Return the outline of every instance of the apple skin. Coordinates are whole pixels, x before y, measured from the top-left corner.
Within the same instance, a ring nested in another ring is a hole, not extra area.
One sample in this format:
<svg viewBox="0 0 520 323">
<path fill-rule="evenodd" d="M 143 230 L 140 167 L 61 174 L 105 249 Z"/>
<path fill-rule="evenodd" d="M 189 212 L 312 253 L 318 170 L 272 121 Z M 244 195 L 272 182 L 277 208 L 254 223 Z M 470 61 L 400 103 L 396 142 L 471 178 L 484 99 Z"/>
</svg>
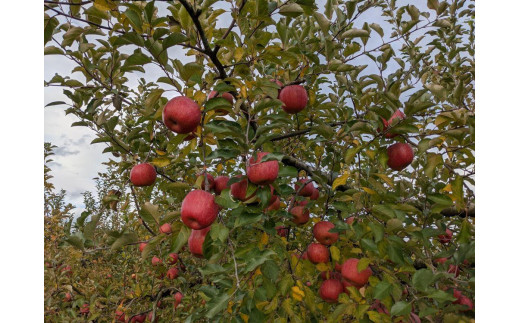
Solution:
<svg viewBox="0 0 520 323">
<path fill-rule="evenodd" d="M 132 323 L 141 323 L 145 322 L 146 318 L 146 314 L 140 314 L 132 317 L 129 322 Z"/>
<path fill-rule="evenodd" d="M 183 294 L 179 292 L 175 293 L 174 298 L 175 300 L 174 305 L 175 310 L 180 303 L 181 303 L 183 296 Z"/>
<path fill-rule="evenodd" d="M 449 258 L 444 257 L 443 258 L 439 258 L 434 260 L 435 262 L 441 264 L 441 265 L 445 263 L 448 259 Z"/>
<path fill-rule="evenodd" d="M 143 251 L 147 244 L 146 242 L 143 242 L 139 244 L 139 248 L 140 252 L 144 252 Z"/>
<path fill-rule="evenodd" d="M 339 295 L 339 294 L 343 292 L 343 286 L 339 280 L 333 279 L 329 279 L 324 281 L 323 281 L 319 289 L 319 296 L 325 301 L 329 303 L 337 303 Z"/>
<path fill-rule="evenodd" d="M 405 143 L 395 143 L 387 148 L 387 152 L 388 158 L 387 164 L 392 170 L 400 171 L 410 165 L 414 157 L 414 153 L 412 148 L 409 144 Z"/>
<path fill-rule="evenodd" d="M 233 105 L 233 103 L 234 99 L 232 94 L 228 92 L 225 92 L 220 95 L 220 96 L 225 99 L 232 105 Z M 220 94 L 216 91 L 211 91 L 208 97 L 208 99 L 210 99 L 214 98 Z"/>
<path fill-rule="evenodd" d="M 275 79 L 271 79 L 270 81 L 277 84 L 280 88 L 280 91 L 284 86 L 284 84 L 280 81 Z"/>
<path fill-rule="evenodd" d="M 466 296 L 461 294 L 463 293 L 458 290 L 454 289 L 453 292 L 453 296 L 458 299 L 452 303 L 454 304 L 465 305 L 467 306 L 467 309 L 461 311 L 468 311 L 473 309 L 473 302 Z"/>
<path fill-rule="evenodd" d="M 227 176 L 219 176 L 215 178 L 214 183 L 214 190 L 215 194 L 220 195 L 223 190 L 231 187 L 227 184 L 229 180 L 229 177 Z"/>
<path fill-rule="evenodd" d="M 201 258 L 203 257 L 203 242 L 204 244 L 205 237 L 210 230 L 211 227 L 206 227 L 206 228 L 199 230 L 192 230 L 188 240 L 188 246 L 191 253 L 195 256 Z"/>
<path fill-rule="evenodd" d="M 151 312 L 148 312 L 147 316 L 147 320 L 151 322 L 152 322 L 153 315 L 153 311 L 149 311 Z M 157 320 L 157 316 L 156 314 L 156 318 L 155 322 Z"/>
<path fill-rule="evenodd" d="M 329 261 L 330 257 L 330 253 L 326 246 L 323 245 L 318 243 L 311 243 L 307 249 L 307 253 L 310 261 L 315 264 L 320 263 L 325 263 Z"/>
<path fill-rule="evenodd" d="M 240 175 L 239 178 L 243 178 L 241 181 L 234 183 L 230 186 L 231 195 L 235 198 L 243 202 L 248 200 L 252 198 L 256 195 L 256 191 L 249 196 L 246 196 L 247 193 L 248 183 L 247 177 Z"/>
<path fill-rule="evenodd" d="M 389 128 L 388 127 L 393 125 L 397 123 L 396 119 L 397 120 L 401 120 L 405 119 L 405 115 L 398 108 L 392 115 L 388 120 L 388 122 L 386 119 L 382 118 L 383 124 L 383 131 L 384 131 Z M 388 138 L 393 138 L 399 135 L 394 133 L 390 131 L 389 131 L 385 133 L 385 137 Z"/>
<path fill-rule="evenodd" d="M 90 310 L 89 308 L 89 304 L 88 303 L 84 303 L 80 308 L 80 314 L 85 315 L 89 314 Z"/>
<path fill-rule="evenodd" d="M 115 313 L 115 317 L 116 321 L 122 322 L 126 322 L 126 317 L 125 313 L 119 310 L 116 310 Z"/>
<path fill-rule="evenodd" d="M 331 245 L 337 241 L 339 237 L 339 233 L 332 233 L 328 231 L 335 227 L 334 224 L 328 221 L 320 221 L 314 225 L 313 232 L 314 238 L 319 242 L 324 245 Z"/>
<path fill-rule="evenodd" d="M 163 110 L 162 119 L 167 128 L 174 132 L 181 134 L 186 134 L 195 130 L 199 124 L 201 119 L 201 114 L 199 105 L 191 99 L 185 96 L 179 96 L 168 101 Z"/>
<path fill-rule="evenodd" d="M 308 254 L 308 253 L 306 250 L 303 254 L 302 252 L 301 259 L 307 260 L 309 259 Z"/>
<path fill-rule="evenodd" d="M 438 235 L 438 236 L 440 243 L 445 244 L 446 244 L 450 243 L 453 235 L 453 232 L 451 230 L 447 229 L 446 228 L 446 233 L 442 235 Z"/>
<path fill-rule="evenodd" d="M 156 179 L 157 175 L 155 168 L 151 164 L 147 163 L 143 163 L 134 166 L 131 170 L 130 175 L 130 180 L 134 186 L 142 187 L 143 186 L 149 186 L 153 185 Z"/>
<path fill-rule="evenodd" d="M 166 276 L 168 279 L 173 280 L 178 277 L 178 271 L 179 271 L 177 267 L 172 267 L 167 271 Z"/>
<path fill-rule="evenodd" d="M 352 225 L 356 219 L 356 217 L 352 216 L 350 217 L 349 217 L 345 219 L 345 223 L 350 224 L 348 225 Z"/>
<path fill-rule="evenodd" d="M 210 226 L 215 220 L 219 211 L 219 206 L 215 203 L 215 199 L 212 194 L 199 189 L 189 192 L 184 199 L 181 206 L 181 219 L 185 225 L 192 229 L 199 230 Z"/>
<path fill-rule="evenodd" d="M 170 253 L 167 257 L 167 262 L 169 265 L 173 265 L 177 263 L 178 259 L 179 258 L 177 253 Z"/>
<path fill-rule="evenodd" d="M 279 210 L 281 204 L 279 196 L 273 195 L 271 199 L 270 203 L 267 209 L 267 211 L 270 211 Z"/>
<path fill-rule="evenodd" d="M 164 234 L 168 234 L 167 235 L 171 234 L 172 231 L 171 226 L 169 223 L 164 223 L 164 224 L 160 226 L 159 231 Z"/>
<path fill-rule="evenodd" d="M 348 287 L 354 287 L 358 289 L 358 290 L 363 286 L 358 286 L 354 284 L 353 284 L 347 280 L 343 278 L 341 278 L 341 282 L 343 286 L 344 290 L 344 291 L 346 294 L 350 294 L 350 290 L 349 292 Z M 341 275 L 339 272 L 338 275 L 339 273 L 341 277 Z"/>
<path fill-rule="evenodd" d="M 278 226 L 274 229 L 276 229 L 277 233 L 280 237 L 287 237 L 289 233 L 289 228 L 287 227 L 282 226 Z"/>
<path fill-rule="evenodd" d="M 340 281 L 341 281 L 342 277 L 340 273 L 335 271 L 324 271 L 320 273 L 319 278 L 322 280 L 334 279 Z"/>
<path fill-rule="evenodd" d="M 341 271 L 343 278 L 358 286 L 367 284 L 369 277 L 373 274 L 372 270 L 368 267 L 360 272 L 358 271 L 357 266 L 359 262 L 359 259 L 353 258 L 348 258 L 342 265 Z"/>
<path fill-rule="evenodd" d="M 68 292 L 66 293 L 65 293 L 64 297 L 63 302 L 70 302 L 72 298 L 72 295 Z"/>
<path fill-rule="evenodd" d="M 270 161 L 262 162 L 261 161 L 263 157 L 269 154 L 268 152 L 258 152 L 256 155 L 256 159 L 253 155 L 249 160 L 249 165 L 246 169 L 246 173 L 249 180 L 253 183 L 259 185 L 265 185 L 270 184 L 274 182 L 278 176 L 279 168 L 278 161 L 274 160 Z"/>
<path fill-rule="evenodd" d="M 279 98 L 283 103 L 282 108 L 286 113 L 293 114 L 297 113 L 303 110 L 306 106 L 308 102 L 308 97 L 307 92 L 303 86 L 299 85 L 290 85 L 283 87 L 279 94 Z"/>
<path fill-rule="evenodd" d="M 316 187 L 313 192 L 309 198 L 311 199 L 309 200 L 316 200 L 318 199 L 320 194 L 318 189 Z"/>
<path fill-rule="evenodd" d="M 213 176 L 211 174 L 207 173 L 206 174 L 207 179 L 209 186 L 209 190 L 210 190 L 214 189 L 215 185 L 215 181 Z M 205 174 L 201 173 L 203 174 L 197 174 L 197 177 L 201 177 L 202 176 L 202 181 L 200 186 L 202 190 L 204 190 L 206 189 L 205 184 L 206 180 L 203 176 Z"/>
<path fill-rule="evenodd" d="M 158 266 L 158 265 L 162 264 L 162 260 L 159 258 L 155 256 L 154 256 L 151 261 L 152 265 L 154 266 Z"/>
<path fill-rule="evenodd" d="M 289 213 L 294 216 L 292 222 L 298 225 L 302 225 L 308 222 L 310 218 L 309 212 L 308 208 L 307 210 L 304 206 L 295 206 L 290 209 Z"/>
<path fill-rule="evenodd" d="M 298 194 L 300 196 L 308 197 L 312 196 L 313 193 L 315 189 L 316 189 L 311 181 L 304 186 Z M 301 185 L 305 184 L 308 180 L 306 179 L 299 179 L 295 184 L 295 191 L 298 192 L 299 188 L 300 190 Z"/>
<path fill-rule="evenodd" d="M 449 273 L 454 274 L 455 277 L 458 277 L 460 272 L 460 270 L 459 266 L 451 264 L 450 266 L 449 264 L 449 267 L 447 271 Z"/>
</svg>

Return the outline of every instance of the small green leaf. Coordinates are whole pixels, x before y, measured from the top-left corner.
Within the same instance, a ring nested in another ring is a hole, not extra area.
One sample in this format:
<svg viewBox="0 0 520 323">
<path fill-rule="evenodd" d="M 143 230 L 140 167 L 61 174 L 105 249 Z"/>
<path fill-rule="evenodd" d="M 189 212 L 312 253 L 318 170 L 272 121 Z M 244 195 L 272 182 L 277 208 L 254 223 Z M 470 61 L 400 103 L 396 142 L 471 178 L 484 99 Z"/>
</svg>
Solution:
<svg viewBox="0 0 520 323">
<path fill-rule="evenodd" d="M 426 291 L 428 287 L 432 284 L 434 280 L 434 276 L 432 271 L 429 269 L 422 269 L 416 272 L 415 272 L 412 278 L 412 283 L 414 287 L 421 291 Z"/>
<path fill-rule="evenodd" d="M 391 310 L 391 314 L 392 316 L 405 315 L 409 315 L 411 311 L 411 304 L 408 303 L 403 301 L 399 301 L 392 306 Z"/>
</svg>

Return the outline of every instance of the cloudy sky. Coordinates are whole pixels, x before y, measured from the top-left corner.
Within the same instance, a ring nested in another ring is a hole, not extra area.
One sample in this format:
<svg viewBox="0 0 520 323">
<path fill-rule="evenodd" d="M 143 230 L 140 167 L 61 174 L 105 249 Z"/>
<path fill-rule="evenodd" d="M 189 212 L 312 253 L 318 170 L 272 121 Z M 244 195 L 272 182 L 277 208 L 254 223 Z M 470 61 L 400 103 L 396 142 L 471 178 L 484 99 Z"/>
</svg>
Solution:
<svg viewBox="0 0 520 323">
<path fill-rule="evenodd" d="M 79 120 L 74 116 L 70 115 L 66 116 L 64 112 L 65 106 L 51 106 L 44 109 L 44 137 L 46 142 L 50 142 L 58 147 L 55 151 L 54 162 L 50 165 L 53 171 L 53 182 L 57 189 L 66 189 L 68 202 L 76 206 L 75 214 L 79 214 L 83 209 L 83 202 L 82 193 L 86 191 L 95 191 L 95 183 L 93 179 L 100 172 L 104 170 L 103 161 L 108 160 L 109 155 L 103 155 L 104 144 L 89 145 L 96 135 L 86 127 L 69 127 L 72 123 Z M 44 80 L 50 80 L 54 74 L 69 75 L 75 65 L 69 60 L 61 56 L 52 55 L 44 57 Z M 360 17 L 354 26 L 360 28 L 364 21 L 379 23 L 385 30 L 385 41 L 390 33 L 390 26 L 384 20 L 379 11 L 369 10 Z M 62 93 L 63 88 L 57 87 L 46 87 L 44 91 L 45 97 L 45 104 L 55 101 L 69 101 Z M 137 85 L 136 78 L 144 77 L 148 80 L 154 81 L 163 73 L 154 65 L 148 63 L 146 75 L 136 72 L 134 78 L 130 78 L 130 85 Z M 176 46 L 169 49 L 169 57 L 179 59 L 184 62 L 188 62 L 189 58 L 184 55 L 184 50 Z M 217 24 L 217 28 L 224 28 L 228 26 L 231 20 L 230 13 L 222 14 Z M 378 35 L 370 38 L 367 48 L 374 48 L 382 42 Z M 398 6 L 413 2 L 421 11 L 428 10 L 424 4 L 418 4 L 413 1 L 398 1 Z M 167 3 L 158 2 L 159 15 L 166 15 Z M 230 5 L 224 2 L 218 2 L 213 6 L 229 10 Z M 318 0 L 319 11 L 323 12 L 325 0 Z M 367 64 L 366 59 L 362 57 L 352 64 Z M 377 71 L 372 64 L 365 72 L 372 73 Z M 75 77 L 80 77 L 76 72 Z M 395 46 L 399 46 L 396 42 Z"/>
</svg>

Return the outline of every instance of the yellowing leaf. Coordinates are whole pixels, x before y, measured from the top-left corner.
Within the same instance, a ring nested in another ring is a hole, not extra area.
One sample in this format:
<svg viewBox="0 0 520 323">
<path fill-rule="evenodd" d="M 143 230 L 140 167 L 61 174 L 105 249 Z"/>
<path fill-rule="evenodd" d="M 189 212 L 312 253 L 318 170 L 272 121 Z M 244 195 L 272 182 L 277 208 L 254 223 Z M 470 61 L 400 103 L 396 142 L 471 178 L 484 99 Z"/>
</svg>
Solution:
<svg viewBox="0 0 520 323">
<path fill-rule="evenodd" d="M 349 179 L 349 174 L 348 170 L 345 170 L 343 174 L 335 179 L 333 183 L 332 188 L 334 191 L 338 186 L 342 185 L 345 185 L 347 181 L 348 177 Z"/>
<path fill-rule="evenodd" d="M 261 248 L 266 245 L 267 245 L 269 238 L 268 234 L 265 231 L 262 235 L 262 236 L 259 242 L 259 247 Z"/>
<path fill-rule="evenodd" d="M 451 184 L 447 184 L 445 187 L 440 190 L 441 194 L 443 192 L 452 192 L 452 189 Z"/>
<path fill-rule="evenodd" d="M 359 254 L 363 252 L 362 251 L 360 248 L 352 248 L 350 251 L 355 254 Z"/>
<path fill-rule="evenodd" d="M 240 313 L 241 318 L 247 323 L 248 323 L 249 317 L 249 316 L 243 313 Z"/>
<path fill-rule="evenodd" d="M 237 47 L 239 48 L 236 48 L 234 53 L 234 57 L 236 61 L 240 61 L 241 57 L 242 58 L 244 54 L 244 49 L 241 47 Z"/>
<path fill-rule="evenodd" d="M 200 105 L 206 100 L 206 95 L 205 93 L 201 91 L 197 91 L 193 97 L 196 102 Z"/>
<path fill-rule="evenodd" d="M 331 256 L 333 261 L 338 262 L 340 259 L 340 250 L 335 246 L 331 246 L 330 249 Z"/>
<path fill-rule="evenodd" d="M 316 268 L 320 271 L 326 271 L 330 270 L 330 265 L 325 263 L 318 263 L 316 266 Z"/>
<path fill-rule="evenodd" d="M 169 165 L 170 164 L 170 160 L 168 158 L 162 157 L 158 157 L 160 158 L 155 158 L 150 162 L 154 165 L 158 167 L 164 167 Z"/>
<path fill-rule="evenodd" d="M 167 154 L 166 152 L 162 151 L 155 149 L 157 150 L 155 150 L 158 155 L 163 156 Z"/>
<path fill-rule="evenodd" d="M 298 301 L 302 301 L 302 300 L 305 295 L 304 291 L 302 290 L 297 286 L 293 286 L 292 288 L 291 286 L 291 295 L 294 299 Z"/>
<path fill-rule="evenodd" d="M 394 185 L 393 180 L 388 177 L 388 176 L 384 174 L 377 173 L 375 174 L 374 175 L 380 178 L 386 183 L 390 186 L 393 187 L 394 187 Z"/>
<path fill-rule="evenodd" d="M 377 195 L 377 192 L 367 187 L 362 187 L 363 190 L 369 194 L 373 195 Z"/>
</svg>

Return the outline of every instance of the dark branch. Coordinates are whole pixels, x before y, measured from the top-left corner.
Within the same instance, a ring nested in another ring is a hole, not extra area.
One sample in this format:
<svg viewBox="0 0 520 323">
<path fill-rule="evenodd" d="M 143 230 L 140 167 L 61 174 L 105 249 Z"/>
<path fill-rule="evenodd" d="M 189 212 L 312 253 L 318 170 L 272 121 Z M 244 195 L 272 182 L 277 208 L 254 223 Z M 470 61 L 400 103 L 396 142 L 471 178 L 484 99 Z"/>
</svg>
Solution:
<svg viewBox="0 0 520 323">
<path fill-rule="evenodd" d="M 66 2 L 54 1 L 44 0 L 44 3 L 51 4 L 61 5 L 78 6 L 92 3 L 94 1 L 85 1 L 76 3 Z"/>
<path fill-rule="evenodd" d="M 224 35 L 223 34 L 222 40 L 225 40 L 228 36 L 236 24 L 236 18 L 233 18 L 231 23 Z M 247 1 L 248 0 L 243 0 L 238 10 L 238 15 L 240 14 Z M 216 55 L 218 52 L 221 46 L 220 45 L 216 45 L 213 51 L 214 54 Z"/>
</svg>

